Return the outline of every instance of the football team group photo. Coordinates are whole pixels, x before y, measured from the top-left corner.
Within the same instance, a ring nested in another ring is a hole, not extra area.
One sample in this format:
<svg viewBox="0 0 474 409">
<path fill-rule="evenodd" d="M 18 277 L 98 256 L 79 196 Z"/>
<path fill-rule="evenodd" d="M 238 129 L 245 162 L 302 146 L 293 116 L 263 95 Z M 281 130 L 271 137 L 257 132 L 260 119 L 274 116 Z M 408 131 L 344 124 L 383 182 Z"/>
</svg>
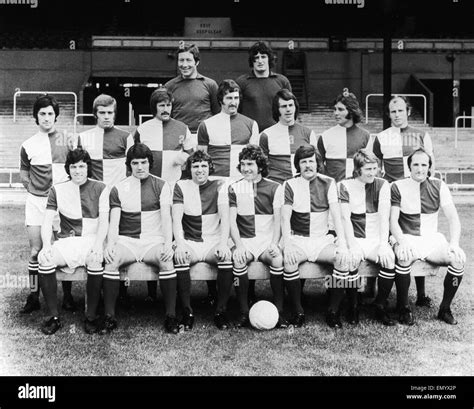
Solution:
<svg viewBox="0 0 474 409">
<path fill-rule="evenodd" d="M 0 336 L 0 374 L 7 375 L 139 375 L 440 376 L 472 375 L 472 270 L 473 237 L 471 184 L 450 177 L 445 169 L 471 153 L 453 149 L 454 127 L 444 132 L 420 118 L 419 94 L 393 91 L 380 106 L 379 122 L 366 119 L 375 113 L 350 75 L 333 87 L 333 95 L 325 101 L 324 120 L 313 114 L 296 76 L 280 74 L 279 52 L 265 36 L 245 42 L 245 71 L 213 78 L 217 68 L 205 63 L 211 53 L 201 41 L 172 39 L 173 47 L 163 58 L 174 61 L 175 77 L 148 85 L 148 91 L 134 100 L 140 111 L 129 111 L 115 88 L 89 84 L 80 97 L 84 107 L 75 113 L 73 126 L 61 122 L 70 108 L 63 94 L 51 88 L 15 94 L 13 115 L 21 117 L 18 124 L 0 127 L 1 139 L 9 140 L 20 126 L 30 133 L 15 145 L 1 142 L 5 164 L 12 155 L 18 166 L 9 173 L 9 185 L 2 179 L 1 225 L 2 266 Z M 472 130 L 461 130 L 459 143 L 472 148 Z M 361 71 L 373 55 L 361 56 Z M 287 51 L 291 54 L 295 42 L 289 41 Z"/>
</svg>

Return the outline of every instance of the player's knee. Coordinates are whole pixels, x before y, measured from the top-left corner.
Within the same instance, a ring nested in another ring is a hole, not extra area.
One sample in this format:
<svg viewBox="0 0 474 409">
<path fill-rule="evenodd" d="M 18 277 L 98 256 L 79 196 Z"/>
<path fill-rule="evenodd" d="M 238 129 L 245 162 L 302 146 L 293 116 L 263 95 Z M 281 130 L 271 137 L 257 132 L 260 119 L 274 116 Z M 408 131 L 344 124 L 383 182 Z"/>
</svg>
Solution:
<svg viewBox="0 0 474 409">
<path fill-rule="evenodd" d="M 287 271 L 294 271 L 298 269 L 298 263 L 290 263 L 285 261 L 283 264 L 284 270 Z"/>
<path fill-rule="evenodd" d="M 277 268 L 281 268 L 283 265 L 283 259 L 282 255 L 279 255 L 279 256 L 272 258 L 271 259 L 270 263 L 271 267 Z"/>
<path fill-rule="evenodd" d="M 85 265 L 87 269 L 91 269 L 96 270 L 102 269 L 102 261 L 96 261 L 91 254 L 86 257 Z"/>
<path fill-rule="evenodd" d="M 233 263 L 233 267 L 237 269 L 245 268 L 244 267 L 248 264 L 247 263 L 243 263 L 238 261 L 233 258 L 232 263 Z"/>
<path fill-rule="evenodd" d="M 114 259 L 112 263 L 106 263 L 104 269 L 105 271 L 114 272 L 119 270 L 122 264 L 120 259 Z"/>
<path fill-rule="evenodd" d="M 37 261 L 38 256 L 41 250 L 41 246 L 37 245 L 33 245 L 30 249 L 30 256 L 29 254 L 30 261 Z"/>
<path fill-rule="evenodd" d="M 395 257 L 394 253 L 391 253 L 388 258 L 387 265 L 386 263 L 386 268 L 390 270 L 395 268 Z"/>
<path fill-rule="evenodd" d="M 396 257 L 396 264 L 397 264 L 402 267 L 408 267 L 412 265 L 415 261 L 417 259 L 411 258 L 405 259 L 401 259 L 398 257 Z"/>
<path fill-rule="evenodd" d="M 222 262 L 227 263 L 232 263 L 232 256 L 229 252 L 229 254 L 226 254 Z"/>
<path fill-rule="evenodd" d="M 349 261 L 344 260 L 340 254 L 336 254 L 334 262 L 334 268 L 340 271 L 349 271 L 349 270 L 351 267 L 352 262 L 351 264 Z"/>
<path fill-rule="evenodd" d="M 449 256 L 449 260 L 448 265 L 449 265 L 458 270 L 460 269 L 464 269 L 465 265 L 465 263 L 460 261 L 457 261 L 452 253 Z"/>
<path fill-rule="evenodd" d="M 354 271 L 358 269 L 361 263 L 361 261 L 355 261 L 351 260 L 348 264 L 348 271 Z"/>
</svg>

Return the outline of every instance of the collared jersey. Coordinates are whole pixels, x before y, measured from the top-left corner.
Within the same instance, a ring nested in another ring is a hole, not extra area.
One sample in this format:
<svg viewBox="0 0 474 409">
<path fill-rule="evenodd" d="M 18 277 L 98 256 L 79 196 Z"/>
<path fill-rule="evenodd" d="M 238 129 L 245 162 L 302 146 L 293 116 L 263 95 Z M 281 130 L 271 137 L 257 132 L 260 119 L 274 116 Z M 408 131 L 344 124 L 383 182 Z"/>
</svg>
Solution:
<svg viewBox="0 0 474 409">
<path fill-rule="evenodd" d="M 249 143 L 257 144 L 259 136 L 257 123 L 253 120 L 241 114 L 231 115 L 222 112 L 202 122 L 198 129 L 198 145 L 207 146 L 209 155 L 213 158 L 214 170 L 213 176 L 236 177 L 240 175 L 237 169 L 239 154 L 245 146 Z"/>
<path fill-rule="evenodd" d="M 21 145 L 20 152 L 20 170 L 28 171 L 30 180 L 26 191 L 36 196 L 47 197 L 51 187 L 53 184 L 68 180 L 68 176 L 64 167 L 69 149 L 68 144 L 63 135 L 56 131 L 48 134 L 40 131 L 28 139 Z"/>
<path fill-rule="evenodd" d="M 259 127 L 260 132 L 275 124 L 275 121 L 272 116 L 272 102 L 275 95 L 278 91 L 284 88 L 292 92 L 291 84 L 286 76 L 276 73 L 270 72 L 269 77 L 262 78 L 256 77 L 253 70 L 248 74 L 242 75 L 235 80 L 241 89 L 242 97 L 239 107 L 239 112 L 255 120 Z"/>
<path fill-rule="evenodd" d="M 337 125 L 322 133 L 318 140 L 317 146 L 318 150 L 322 157 L 326 167 L 325 172 L 328 176 L 333 177 L 337 182 L 346 178 L 352 177 L 353 165 L 353 157 L 358 150 L 366 147 L 369 142 L 370 137 L 370 133 L 354 124 L 350 129 Z"/>
<path fill-rule="evenodd" d="M 354 233 L 354 237 L 359 238 L 380 239 L 379 204 L 385 204 L 390 206 L 390 189 L 389 184 L 385 179 L 377 178 L 371 183 L 363 183 L 356 179 L 352 178 L 338 182 L 339 202 L 349 204 L 351 215 L 351 220 Z"/>
<path fill-rule="evenodd" d="M 104 182 L 110 188 L 121 180 L 126 177 L 126 171 L 125 160 L 126 154 L 128 133 L 122 129 L 115 127 L 104 129 L 99 127 L 95 127 L 84 132 L 79 135 L 80 140 L 83 147 L 90 154 L 92 161 L 92 178 Z"/>
<path fill-rule="evenodd" d="M 161 209 L 171 205 L 171 193 L 170 188 L 166 181 L 150 174 L 146 179 L 139 179 L 133 176 L 130 176 L 120 182 L 112 188 L 110 195 L 110 208 L 121 208 L 121 213 L 119 227 L 119 235 L 135 238 L 145 239 L 163 236 Z"/>
<path fill-rule="evenodd" d="M 320 237 L 326 235 L 328 231 L 328 227 L 329 205 L 338 202 L 337 188 L 334 179 L 318 173 L 315 179 L 309 181 L 300 176 L 288 180 L 283 184 L 284 192 L 284 205 L 288 205 L 292 206 L 291 225 L 292 234 L 307 237 Z"/>
<path fill-rule="evenodd" d="M 192 140 L 189 128 L 182 122 L 172 119 L 168 121 L 164 122 L 154 117 L 140 125 L 135 132 L 134 137 L 139 136 L 141 142 L 149 147 L 152 151 L 154 163 L 150 171 L 151 174 L 162 178 L 171 184 L 181 178 L 181 166 L 173 164 L 182 152 L 182 149 L 187 150 L 193 149 L 196 147 Z"/>
<path fill-rule="evenodd" d="M 432 234 L 438 232 L 438 218 L 439 208 L 453 203 L 452 197 L 446 184 L 442 180 L 431 177 L 420 183 L 414 180 L 411 177 L 393 182 L 391 186 L 391 205 L 401 208 L 398 222 L 403 233 L 419 236 Z"/>
<path fill-rule="evenodd" d="M 295 151 L 302 145 L 312 145 L 316 147 L 317 141 L 314 131 L 298 123 L 290 126 L 286 126 L 280 123 L 277 123 L 261 133 L 259 143 L 262 149 L 269 159 L 269 173 L 268 178 L 277 182 L 282 183 L 296 175 L 296 170 L 293 163 L 294 155 Z"/>
<path fill-rule="evenodd" d="M 195 133 L 200 123 L 220 111 L 220 107 L 217 98 L 217 83 L 212 79 L 204 76 L 198 73 L 197 77 L 193 79 L 186 79 L 179 75 L 169 81 L 163 86 L 173 94 L 173 100 L 172 117 L 186 124 L 189 128 L 191 132 Z"/>
<path fill-rule="evenodd" d="M 280 208 L 283 204 L 283 189 L 281 185 L 263 177 L 258 183 L 249 182 L 243 179 L 232 184 L 229 188 L 229 206 L 237 208 L 237 224 L 241 238 L 250 238 L 273 235 L 273 215 L 275 210 Z"/>
<path fill-rule="evenodd" d="M 51 189 L 48 197 L 47 208 L 58 212 L 60 220 L 60 230 L 57 237 L 62 238 L 76 236 L 81 236 L 96 235 L 99 224 L 99 213 L 109 212 L 109 191 L 104 183 L 92 179 L 88 179 L 85 183 L 79 186 L 71 181 L 62 182 L 54 185 Z"/>
<path fill-rule="evenodd" d="M 433 148 L 431 138 L 427 132 L 409 126 L 402 129 L 395 127 L 391 127 L 383 131 L 376 136 L 374 140 L 372 149 L 374 153 L 382 162 L 385 173 L 383 177 L 390 182 L 411 176 L 407 163 L 408 156 L 417 149 L 423 147 L 433 158 Z"/>
<path fill-rule="evenodd" d="M 226 185 L 224 181 L 219 179 L 213 180 L 208 180 L 204 185 L 199 185 L 188 179 L 177 181 L 174 188 L 173 199 L 173 204 L 183 204 L 184 210 L 182 224 L 185 239 L 200 242 L 206 241 L 209 239 L 215 239 L 220 233 L 220 220 L 218 210 L 218 205 L 226 205 L 228 201 Z"/>
</svg>

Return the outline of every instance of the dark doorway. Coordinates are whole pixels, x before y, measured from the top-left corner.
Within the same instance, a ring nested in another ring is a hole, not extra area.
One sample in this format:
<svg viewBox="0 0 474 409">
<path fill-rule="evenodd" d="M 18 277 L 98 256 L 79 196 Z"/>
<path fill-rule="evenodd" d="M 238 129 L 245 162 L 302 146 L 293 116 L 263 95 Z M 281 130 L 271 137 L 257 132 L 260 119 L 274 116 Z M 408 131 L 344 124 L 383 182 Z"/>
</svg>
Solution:
<svg viewBox="0 0 474 409">
<path fill-rule="evenodd" d="M 288 50 L 283 53 L 283 74 L 287 77 L 290 82 L 293 92 L 299 103 L 301 112 L 308 112 L 308 102 L 306 82 L 306 56 L 304 52 Z"/>
<path fill-rule="evenodd" d="M 452 80 L 446 79 L 420 79 L 433 93 L 434 106 L 433 108 L 434 112 L 433 125 L 435 127 L 453 127 L 453 107 L 452 84 Z"/>
<path fill-rule="evenodd" d="M 140 115 L 145 115 L 150 114 L 149 101 L 150 95 L 159 85 L 167 82 L 170 78 L 146 78 L 140 77 L 136 78 L 124 77 L 117 77 L 113 78 L 103 77 L 91 77 L 88 83 L 84 89 L 83 108 L 83 113 L 92 113 L 92 107 L 94 99 L 102 93 L 110 95 L 117 100 L 117 114 L 115 123 L 118 125 L 129 125 L 130 102 L 132 107 L 134 116 L 134 125 L 140 124 Z M 84 118 L 83 122 L 86 126 L 94 124 L 94 118 Z M 146 121 L 146 117 L 141 119 Z"/>
</svg>

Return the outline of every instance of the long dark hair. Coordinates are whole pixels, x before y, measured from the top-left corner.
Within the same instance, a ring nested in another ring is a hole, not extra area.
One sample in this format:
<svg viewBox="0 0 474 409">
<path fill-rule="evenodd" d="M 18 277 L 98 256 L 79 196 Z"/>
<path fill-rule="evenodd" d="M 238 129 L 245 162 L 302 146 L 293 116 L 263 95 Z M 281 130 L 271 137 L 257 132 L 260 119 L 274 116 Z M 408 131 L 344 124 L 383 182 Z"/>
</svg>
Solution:
<svg viewBox="0 0 474 409">
<path fill-rule="evenodd" d="M 89 179 L 92 175 L 92 161 L 89 153 L 84 149 L 79 145 L 77 148 L 68 152 L 65 163 L 65 170 L 70 178 L 70 168 L 69 170 L 70 165 L 77 163 L 82 160 L 83 162 L 87 164 L 87 176 Z"/>
</svg>

